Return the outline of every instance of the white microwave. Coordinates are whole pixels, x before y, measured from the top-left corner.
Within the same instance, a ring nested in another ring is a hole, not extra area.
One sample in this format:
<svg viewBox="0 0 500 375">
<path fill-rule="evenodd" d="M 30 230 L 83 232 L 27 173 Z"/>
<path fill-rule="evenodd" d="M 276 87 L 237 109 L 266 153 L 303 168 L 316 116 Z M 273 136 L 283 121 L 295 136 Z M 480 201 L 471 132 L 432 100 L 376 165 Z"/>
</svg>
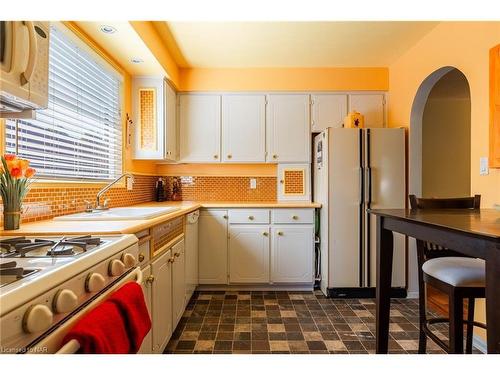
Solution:
<svg viewBox="0 0 500 375">
<path fill-rule="evenodd" d="M 5 118 L 14 117 L 33 117 L 33 110 L 47 108 L 48 96 L 49 37 L 50 29 L 50 23 L 41 21 L 0 21 L 0 116 Z"/>
</svg>

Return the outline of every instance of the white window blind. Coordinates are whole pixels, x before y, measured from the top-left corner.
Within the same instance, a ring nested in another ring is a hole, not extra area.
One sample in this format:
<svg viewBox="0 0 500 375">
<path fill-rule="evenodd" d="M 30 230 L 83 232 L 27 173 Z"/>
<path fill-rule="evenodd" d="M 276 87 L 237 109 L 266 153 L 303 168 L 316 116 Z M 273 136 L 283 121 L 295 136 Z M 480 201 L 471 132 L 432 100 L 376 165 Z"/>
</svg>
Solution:
<svg viewBox="0 0 500 375">
<path fill-rule="evenodd" d="M 117 177 L 122 171 L 122 134 L 120 109 L 121 103 L 121 77 L 106 64 L 100 57 L 84 48 L 66 30 L 51 26 L 49 54 L 49 92 L 48 109 L 36 111 L 36 118 L 27 120 L 23 119 L 6 121 L 6 151 L 30 160 L 31 164 L 37 171 L 37 177 L 47 179 L 84 180 L 109 180 Z"/>
</svg>

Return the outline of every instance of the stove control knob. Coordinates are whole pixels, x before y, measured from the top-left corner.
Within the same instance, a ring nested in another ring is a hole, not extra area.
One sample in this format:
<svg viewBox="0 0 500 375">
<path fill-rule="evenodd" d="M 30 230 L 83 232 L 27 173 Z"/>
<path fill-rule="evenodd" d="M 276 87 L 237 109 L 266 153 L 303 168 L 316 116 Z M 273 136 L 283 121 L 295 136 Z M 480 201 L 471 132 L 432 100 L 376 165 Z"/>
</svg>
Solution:
<svg viewBox="0 0 500 375">
<path fill-rule="evenodd" d="M 114 259 L 110 261 L 108 268 L 108 272 L 110 276 L 118 276 L 124 273 L 125 271 L 125 265 L 121 260 L 117 259 Z"/>
<path fill-rule="evenodd" d="M 124 253 L 121 258 L 121 260 L 127 268 L 133 267 L 136 263 L 136 259 L 133 254 L 129 253 Z"/>
<path fill-rule="evenodd" d="M 34 333 L 44 331 L 52 325 L 53 321 L 53 314 L 47 306 L 40 304 L 30 306 L 24 315 L 23 320 L 23 330 L 27 333 Z"/>
<path fill-rule="evenodd" d="M 97 292 L 104 288 L 105 284 L 105 280 L 103 276 L 101 274 L 94 272 L 88 274 L 85 283 L 85 288 L 87 292 L 92 293 Z"/>
<path fill-rule="evenodd" d="M 55 294 L 53 301 L 53 310 L 57 313 L 66 313 L 71 311 L 78 306 L 78 298 L 76 294 L 72 290 L 68 289 L 61 289 Z"/>
</svg>

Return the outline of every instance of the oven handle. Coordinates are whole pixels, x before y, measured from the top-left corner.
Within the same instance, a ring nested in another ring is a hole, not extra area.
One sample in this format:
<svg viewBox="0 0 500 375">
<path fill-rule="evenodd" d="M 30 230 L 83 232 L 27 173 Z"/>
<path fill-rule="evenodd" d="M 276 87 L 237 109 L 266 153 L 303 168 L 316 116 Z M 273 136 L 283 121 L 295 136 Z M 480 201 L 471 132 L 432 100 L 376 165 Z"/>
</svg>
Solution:
<svg viewBox="0 0 500 375">
<path fill-rule="evenodd" d="M 80 349 L 80 345 L 78 341 L 75 339 L 71 339 L 73 340 L 68 341 L 65 345 L 58 350 L 55 354 L 74 354 Z M 143 274 L 140 268 L 137 268 L 129 274 L 123 281 L 123 282 L 132 280 L 133 278 L 139 284 L 141 284 L 143 280 Z"/>
</svg>

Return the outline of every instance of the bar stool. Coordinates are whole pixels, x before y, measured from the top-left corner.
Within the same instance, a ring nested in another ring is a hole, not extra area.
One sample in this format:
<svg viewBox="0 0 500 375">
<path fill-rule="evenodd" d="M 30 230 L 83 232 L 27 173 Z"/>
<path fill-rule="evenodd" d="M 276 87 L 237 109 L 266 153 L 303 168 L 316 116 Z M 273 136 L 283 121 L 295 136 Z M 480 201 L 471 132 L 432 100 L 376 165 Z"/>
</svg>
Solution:
<svg viewBox="0 0 500 375">
<path fill-rule="evenodd" d="M 421 240 L 417 240 L 418 279 L 419 283 L 419 316 L 420 320 L 419 353 L 426 353 L 427 337 L 431 338 L 435 343 L 448 353 L 463 353 L 463 324 L 467 324 L 466 353 L 472 353 L 473 326 L 477 326 L 486 329 L 486 325 L 474 321 L 474 312 L 475 298 L 485 298 L 485 264 L 483 260 L 469 257 L 452 250 Z M 473 197 L 438 199 L 418 198 L 414 195 L 409 195 L 411 209 L 480 209 L 480 194 Z M 448 295 L 449 303 L 449 314 L 448 318 L 441 317 L 437 318 L 427 318 L 426 299 L 426 284 Z M 435 323 L 449 322 L 449 346 L 431 331 L 430 326 Z M 463 299 L 468 299 L 467 314 L 467 321 L 463 317 Z"/>
</svg>

